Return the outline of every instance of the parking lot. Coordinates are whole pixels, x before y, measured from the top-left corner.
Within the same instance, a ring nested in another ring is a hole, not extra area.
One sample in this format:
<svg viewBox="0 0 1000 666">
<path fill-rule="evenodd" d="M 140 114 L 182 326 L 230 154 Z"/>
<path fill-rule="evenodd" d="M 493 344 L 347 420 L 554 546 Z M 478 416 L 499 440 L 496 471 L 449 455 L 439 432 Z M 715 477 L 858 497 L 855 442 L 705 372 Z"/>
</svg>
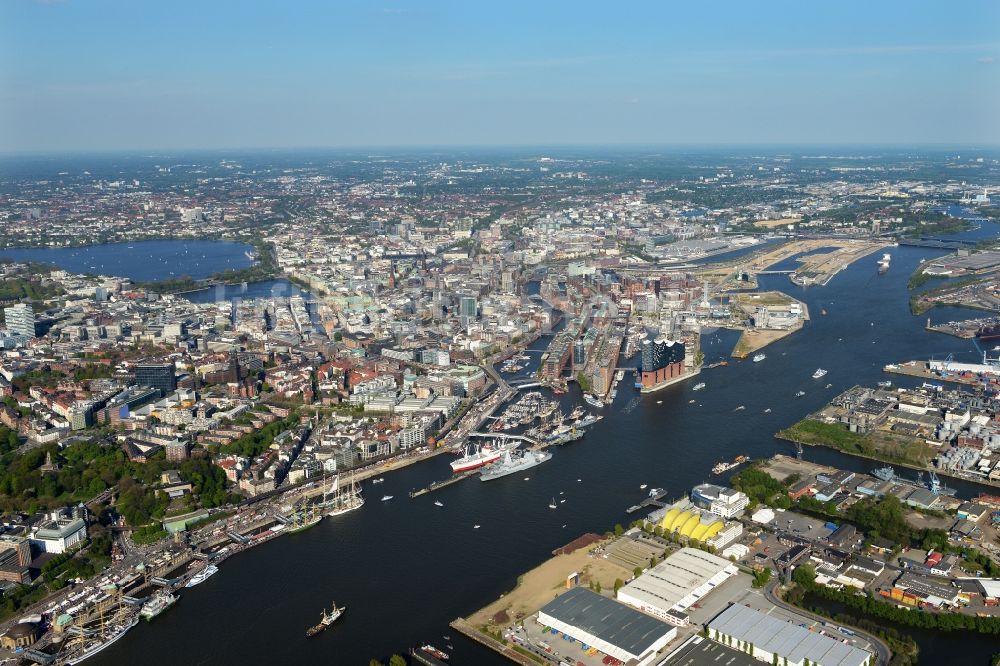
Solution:
<svg viewBox="0 0 1000 666">
<path fill-rule="evenodd" d="M 584 651 L 579 641 L 567 639 L 552 632 L 546 632 L 545 627 L 537 622 L 537 615 L 525 619 L 521 626 L 523 630 L 516 627 L 508 634 L 508 639 L 515 643 L 519 643 L 518 639 L 531 643 L 545 651 L 558 662 L 568 663 L 574 665 L 582 664 L 586 666 L 603 666 L 606 655 L 594 649 Z M 547 652 L 546 647 L 552 650 Z"/>
</svg>

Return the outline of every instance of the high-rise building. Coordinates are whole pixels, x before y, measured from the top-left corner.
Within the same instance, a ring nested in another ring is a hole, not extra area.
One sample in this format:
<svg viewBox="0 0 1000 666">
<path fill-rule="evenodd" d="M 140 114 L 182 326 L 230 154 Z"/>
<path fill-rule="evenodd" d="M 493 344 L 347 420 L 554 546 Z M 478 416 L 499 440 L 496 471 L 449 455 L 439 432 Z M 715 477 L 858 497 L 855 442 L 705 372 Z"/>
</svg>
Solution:
<svg viewBox="0 0 1000 666">
<path fill-rule="evenodd" d="M 478 303 L 476 298 L 472 296 L 461 296 L 459 304 L 459 314 L 467 317 L 470 319 L 475 319 L 478 311 Z"/>
<path fill-rule="evenodd" d="M 35 316 L 32 308 L 29 304 L 20 303 L 4 309 L 4 314 L 6 326 L 9 333 L 31 337 L 35 337 L 36 333 L 35 322 Z"/>
<path fill-rule="evenodd" d="M 177 388 L 173 362 L 164 363 L 141 363 L 136 366 L 135 375 L 137 385 L 157 389 L 161 398 L 171 393 Z"/>
<path fill-rule="evenodd" d="M 654 390 L 663 386 L 668 382 L 684 374 L 685 347 L 683 343 L 678 341 L 669 341 L 662 337 L 658 337 L 654 341 L 648 338 L 643 341 L 641 348 L 641 382 L 643 391 Z"/>
</svg>

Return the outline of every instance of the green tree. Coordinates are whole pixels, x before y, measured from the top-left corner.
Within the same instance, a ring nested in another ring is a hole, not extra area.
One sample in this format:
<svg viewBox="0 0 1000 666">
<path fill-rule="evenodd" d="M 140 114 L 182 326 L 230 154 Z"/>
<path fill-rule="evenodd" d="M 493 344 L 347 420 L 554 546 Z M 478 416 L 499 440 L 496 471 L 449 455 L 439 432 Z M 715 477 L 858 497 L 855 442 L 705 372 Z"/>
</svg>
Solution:
<svg viewBox="0 0 1000 666">
<path fill-rule="evenodd" d="M 407 662 L 405 658 L 397 654 L 392 654 L 389 660 L 389 666 L 407 666 Z"/>
<path fill-rule="evenodd" d="M 614 592 L 616 596 L 621 587 L 623 587 L 625 583 L 621 578 L 617 578 L 615 581 L 614 586 Z"/>
<path fill-rule="evenodd" d="M 811 588 L 815 583 L 816 574 L 814 565 L 809 564 L 803 564 L 796 567 L 792 574 L 792 581 L 806 588 Z"/>
</svg>

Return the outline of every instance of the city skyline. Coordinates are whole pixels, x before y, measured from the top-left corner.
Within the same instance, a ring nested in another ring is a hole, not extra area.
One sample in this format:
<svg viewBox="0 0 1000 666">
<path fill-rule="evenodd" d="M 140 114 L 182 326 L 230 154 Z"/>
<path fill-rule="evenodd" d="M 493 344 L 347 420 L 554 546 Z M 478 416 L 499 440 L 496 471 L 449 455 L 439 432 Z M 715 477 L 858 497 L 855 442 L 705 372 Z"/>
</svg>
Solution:
<svg viewBox="0 0 1000 666">
<path fill-rule="evenodd" d="M 7 2 L 0 11 L 0 55 L 11 65 L 0 76 L 0 153 L 156 150 L 577 145 L 994 145 L 1000 142 L 997 18 L 1000 11 L 991 2 L 914 8 L 907 4 L 801 6 L 791 3 L 702 7 L 646 5 L 623 10 L 595 5 L 504 5 L 503 10 L 441 3 L 331 7 L 305 2 L 290 8 L 257 3 L 176 3 L 166 6 L 66 2 Z"/>
</svg>

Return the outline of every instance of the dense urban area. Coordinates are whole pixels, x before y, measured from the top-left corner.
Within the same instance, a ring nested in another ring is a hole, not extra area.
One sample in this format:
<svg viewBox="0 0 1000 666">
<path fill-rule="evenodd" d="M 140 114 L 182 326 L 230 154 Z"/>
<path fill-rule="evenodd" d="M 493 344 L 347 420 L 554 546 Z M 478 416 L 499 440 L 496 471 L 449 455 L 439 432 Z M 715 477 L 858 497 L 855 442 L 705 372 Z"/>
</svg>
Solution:
<svg viewBox="0 0 1000 666">
<path fill-rule="evenodd" d="M 920 247 L 932 255 L 909 278 L 910 309 L 922 318 L 956 304 L 981 310 L 980 318 L 926 324 L 929 331 L 977 342 L 982 358 L 899 358 L 876 386 L 846 383 L 776 434 L 789 453 L 752 461 L 736 452 L 700 474 L 716 478 L 691 488 L 646 488 L 617 525 L 595 524 L 522 578 L 510 593 L 451 623 L 455 631 L 521 664 L 867 666 L 916 663 L 920 651 L 908 628 L 994 636 L 1000 660 L 1000 489 L 1000 419 L 1000 240 L 960 235 L 996 222 L 1000 163 L 989 153 L 615 153 L 583 155 L 560 151 L 530 154 L 186 156 L 32 162 L 0 173 L 0 588 L 0 657 L 8 663 L 76 664 L 122 639 L 142 618 L 153 619 L 221 569 L 230 557 L 376 502 L 406 502 L 379 489 L 393 470 L 443 455 L 453 474 L 411 492 L 413 499 L 476 476 L 487 481 L 559 464 L 558 447 L 581 446 L 625 391 L 653 402 L 682 385 L 701 392 L 709 370 L 767 362 L 769 347 L 828 315 L 760 278 L 785 274 L 790 286 L 820 290 L 858 261 L 876 275 L 890 272 L 896 247 Z M 389 665 L 447 663 L 446 645 L 386 646 Z M 879 462 L 870 475 L 810 461 L 816 446 Z M 345 610 L 333 604 L 309 636 L 331 626 Z M 960 499 L 948 479 L 979 484 L 980 492 Z M 738 335 L 732 349 L 715 347 L 717 329 Z M 831 368 L 807 368 L 818 388 Z"/>
</svg>

